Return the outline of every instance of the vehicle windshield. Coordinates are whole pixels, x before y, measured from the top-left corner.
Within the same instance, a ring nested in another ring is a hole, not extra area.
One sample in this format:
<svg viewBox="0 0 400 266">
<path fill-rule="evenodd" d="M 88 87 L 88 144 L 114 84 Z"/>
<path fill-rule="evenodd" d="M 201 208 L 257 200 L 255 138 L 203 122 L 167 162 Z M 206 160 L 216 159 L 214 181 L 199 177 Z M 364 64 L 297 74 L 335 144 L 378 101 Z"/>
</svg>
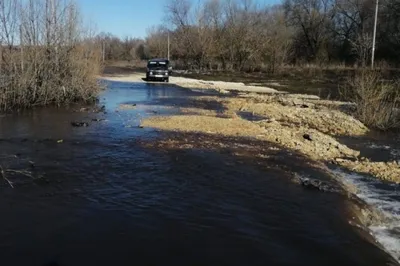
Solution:
<svg viewBox="0 0 400 266">
<path fill-rule="evenodd" d="M 168 62 L 166 61 L 149 61 L 148 64 L 148 68 L 154 68 L 163 69 L 167 69 L 168 67 Z"/>
</svg>

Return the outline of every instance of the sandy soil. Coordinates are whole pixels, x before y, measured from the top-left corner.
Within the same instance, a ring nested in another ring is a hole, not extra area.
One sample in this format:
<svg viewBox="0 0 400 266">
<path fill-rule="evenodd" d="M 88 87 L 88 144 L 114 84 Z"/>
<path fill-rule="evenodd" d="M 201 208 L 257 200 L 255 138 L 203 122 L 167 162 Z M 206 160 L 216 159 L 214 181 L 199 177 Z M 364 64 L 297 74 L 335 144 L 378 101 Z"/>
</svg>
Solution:
<svg viewBox="0 0 400 266">
<path fill-rule="evenodd" d="M 212 81 L 208 81 L 193 79 L 182 77 L 178 77 L 170 76 L 170 82 L 171 84 L 185 88 L 196 89 L 206 89 L 215 90 L 221 93 L 225 93 L 229 91 L 253 92 L 262 93 L 283 93 L 285 92 L 275 90 L 275 89 L 267 87 L 255 86 L 248 86 L 243 83 L 233 82 Z M 133 74 L 117 75 L 109 75 L 100 77 L 105 80 L 124 82 L 145 82 L 143 73 L 131 73 Z"/>
</svg>

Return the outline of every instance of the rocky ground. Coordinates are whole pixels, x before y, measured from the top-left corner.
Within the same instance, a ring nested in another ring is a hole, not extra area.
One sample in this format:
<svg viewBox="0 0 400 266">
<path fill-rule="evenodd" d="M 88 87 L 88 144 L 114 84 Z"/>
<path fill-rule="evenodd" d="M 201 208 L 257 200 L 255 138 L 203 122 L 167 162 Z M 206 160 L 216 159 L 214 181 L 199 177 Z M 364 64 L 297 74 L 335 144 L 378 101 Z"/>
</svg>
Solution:
<svg viewBox="0 0 400 266">
<path fill-rule="evenodd" d="M 284 148 L 298 152 L 317 162 L 338 165 L 347 169 L 361 173 L 370 174 L 382 179 L 395 182 L 400 182 L 400 168 L 397 162 L 372 162 L 367 158 L 360 157 L 360 152 L 352 149 L 342 144 L 337 140 L 336 136 L 360 136 L 368 132 L 368 128 L 350 115 L 315 102 L 304 99 L 299 103 L 290 104 L 292 96 L 267 97 L 247 96 L 245 98 L 212 96 L 191 98 L 193 108 L 183 108 L 184 115 L 154 117 L 143 121 L 143 126 L 156 128 L 169 131 L 188 132 L 198 132 L 228 136 L 234 136 L 249 137 L 277 144 Z M 209 102 L 209 106 L 215 106 L 215 101 L 221 104 L 221 110 L 211 110 L 202 108 L 199 106 L 207 106 L 206 102 Z"/>
<path fill-rule="evenodd" d="M 211 90 L 221 92 L 214 96 L 193 97 L 186 100 L 190 103 L 179 108 L 181 114 L 170 116 L 156 116 L 143 121 L 142 126 L 155 128 L 166 131 L 183 132 L 188 133 L 193 132 L 233 137 L 246 137 L 276 144 L 282 148 L 301 153 L 315 162 L 327 164 L 334 164 L 349 170 L 365 174 L 370 174 L 380 179 L 400 183 L 400 168 L 397 162 L 373 162 L 366 158 L 360 157 L 360 152 L 350 148 L 338 141 L 338 136 L 364 136 L 369 130 L 366 126 L 351 115 L 355 105 L 350 103 L 322 100 L 315 96 L 280 93 L 273 89 L 263 87 L 247 86 L 242 83 L 214 82 L 175 77 L 170 82 L 181 87 Z M 141 73 L 121 76 L 105 77 L 110 80 L 133 82 L 143 82 Z M 230 91 L 236 91 L 232 95 Z"/>
</svg>

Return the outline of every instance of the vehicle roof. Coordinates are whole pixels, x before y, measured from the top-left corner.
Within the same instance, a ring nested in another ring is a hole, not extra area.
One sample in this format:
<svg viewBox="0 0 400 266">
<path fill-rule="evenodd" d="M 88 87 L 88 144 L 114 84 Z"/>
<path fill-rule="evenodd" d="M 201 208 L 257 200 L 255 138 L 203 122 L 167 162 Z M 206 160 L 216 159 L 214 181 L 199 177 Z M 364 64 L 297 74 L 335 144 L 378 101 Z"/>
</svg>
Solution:
<svg viewBox="0 0 400 266">
<path fill-rule="evenodd" d="M 148 62 L 161 62 L 170 61 L 168 59 L 162 58 L 156 58 L 148 60 Z"/>
</svg>

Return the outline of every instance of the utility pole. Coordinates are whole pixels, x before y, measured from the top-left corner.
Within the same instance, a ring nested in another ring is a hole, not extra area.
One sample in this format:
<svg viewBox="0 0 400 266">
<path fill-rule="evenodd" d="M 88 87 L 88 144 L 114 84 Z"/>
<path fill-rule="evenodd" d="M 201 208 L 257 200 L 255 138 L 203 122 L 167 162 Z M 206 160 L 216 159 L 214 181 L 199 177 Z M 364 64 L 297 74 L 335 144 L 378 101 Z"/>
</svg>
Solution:
<svg viewBox="0 0 400 266">
<path fill-rule="evenodd" d="M 168 47 L 167 58 L 169 61 L 170 57 L 170 33 L 168 29 Z"/>
<path fill-rule="evenodd" d="M 371 69 L 375 68 L 374 67 L 375 52 L 376 40 L 377 22 L 378 16 L 379 0 L 376 0 L 375 17 L 374 26 L 373 37 L 372 52 L 371 65 Z"/>
<path fill-rule="evenodd" d="M 102 44 L 102 61 L 104 64 L 105 58 L 105 42 L 103 39 Z"/>
<path fill-rule="evenodd" d="M 24 71 L 24 52 L 23 48 L 24 50 L 23 35 L 23 28 L 21 23 L 20 28 L 20 48 L 21 64 L 21 70 Z"/>
</svg>

